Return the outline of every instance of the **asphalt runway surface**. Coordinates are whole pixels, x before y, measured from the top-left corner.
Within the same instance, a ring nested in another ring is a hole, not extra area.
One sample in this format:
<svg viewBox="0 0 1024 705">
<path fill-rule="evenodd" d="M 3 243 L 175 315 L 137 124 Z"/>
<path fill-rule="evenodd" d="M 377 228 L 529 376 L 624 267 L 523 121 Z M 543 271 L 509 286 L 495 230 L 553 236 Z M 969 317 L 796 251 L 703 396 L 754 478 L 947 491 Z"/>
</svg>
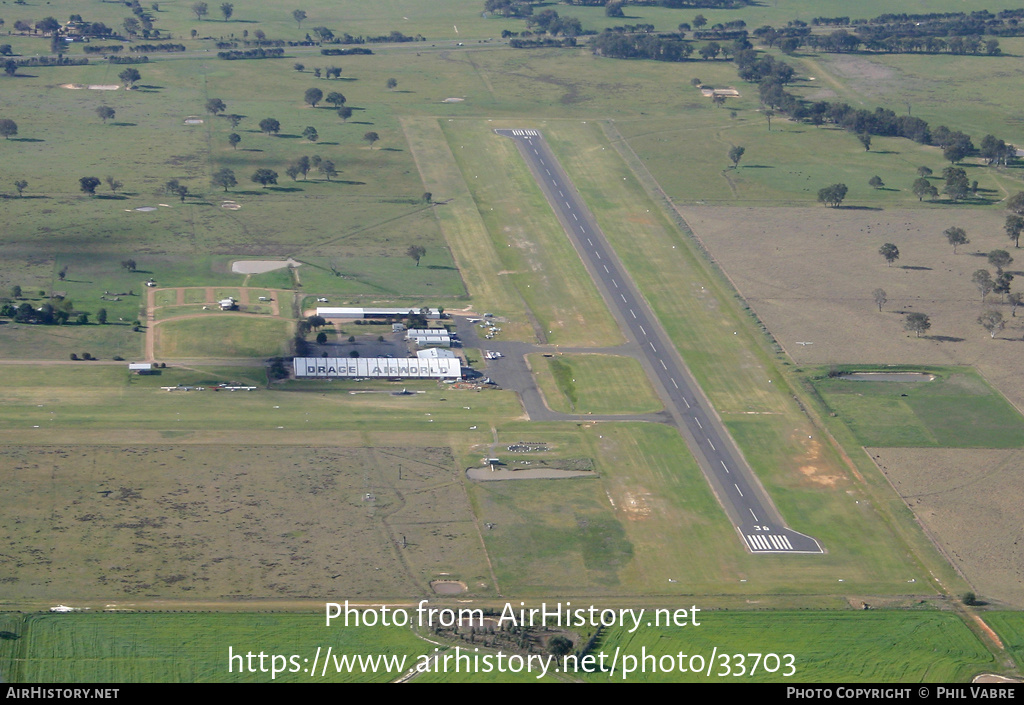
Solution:
<svg viewBox="0 0 1024 705">
<path fill-rule="evenodd" d="M 669 344 L 667 335 L 637 290 L 587 208 L 538 131 L 529 129 L 498 129 L 496 134 L 514 139 L 526 162 L 613 313 L 626 333 L 642 350 L 644 364 L 696 460 L 747 549 L 753 553 L 824 553 L 823 547 L 813 538 L 788 528 L 766 492 L 744 459 L 719 418 L 674 347 Z"/>
</svg>

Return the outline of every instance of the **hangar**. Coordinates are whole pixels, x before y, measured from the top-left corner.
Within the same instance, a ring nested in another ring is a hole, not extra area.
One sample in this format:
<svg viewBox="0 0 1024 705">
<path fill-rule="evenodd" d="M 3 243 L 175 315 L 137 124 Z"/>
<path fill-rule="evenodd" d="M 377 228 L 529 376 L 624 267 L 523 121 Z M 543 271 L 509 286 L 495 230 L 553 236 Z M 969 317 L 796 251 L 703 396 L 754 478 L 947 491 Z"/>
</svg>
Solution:
<svg viewBox="0 0 1024 705">
<path fill-rule="evenodd" d="M 356 307 L 317 307 L 317 315 L 326 318 L 359 319 L 370 318 L 387 318 L 392 317 L 403 318 L 413 315 L 421 315 L 428 320 L 436 320 L 442 318 L 439 310 L 435 308 L 429 308 L 425 309 L 409 307 L 403 308 L 378 308 Z"/>
<path fill-rule="evenodd" d="M 298 357 L 293 359 L 295 378 L 409 378 L 460 379 L 462 375 L 461 360 L 457 358 L 339 358 L 333 357 L 321 358 Z"/>
</svg>

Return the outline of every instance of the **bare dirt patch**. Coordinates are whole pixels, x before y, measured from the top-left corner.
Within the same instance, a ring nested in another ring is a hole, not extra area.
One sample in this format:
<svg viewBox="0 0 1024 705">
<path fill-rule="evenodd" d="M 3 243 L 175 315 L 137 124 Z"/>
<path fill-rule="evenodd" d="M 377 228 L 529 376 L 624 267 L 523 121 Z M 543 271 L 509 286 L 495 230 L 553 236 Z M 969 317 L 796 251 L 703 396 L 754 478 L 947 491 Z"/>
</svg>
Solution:
<svg viewBox="0 0 1024 705">
<path fill-rule="evenodd" d="M 890 67 L 875 62 L 867 58 L 848 54 L 831 54 L 823 63 L 826 69 L 830 71 L 857 92 L 869 96 L 880 96 L 901 92 L 901 80 L 896 71 Z"/>
<path fill-rule="evenodd" d="M 798 437 L 798 441 L 804 448 L 804 454 L 796 458 L 799 471 L 807 480 L 814 484 L 830 487 L 834 487 L 844 479 L 842 475 L 827 474 L 819 461 L 821 457 L 821 443 L 816 439 L 807 437 L 802 431 L 798 430 L 793 435 Z"/>
<path fill-rule="evenodd" d="M 1024 381 L 1016 362 L 1023 349 L 1024 316 L 1012 317 L 1009 307 L 991 293 L 984 304 L 970 277 L 979 268 L 991 269 L 984 254 L 997 247 L 1018 254 L 1003 234 L 1004 211 L 889 210 L 867 211 L 824 208 L 756 208 L 699 206 L 679 208 L 681 213 L 782 347 L 799 364 L 883 363 L 973 365 L 1019 409 L 1024 409 Z M 1009 325 L 992 340 L 977 322 L 978 315 L 991 308 L 1002 312 Z M 920 312 L 929 315 L 932 327 L 921 339 L 904 330 L 905 313 Z M 963 226 L 972 242 L 954 255 L 942 232 L 950 226 Z M 890 268 L 877 251 L 887 241 L 898 245 L 901 258 Z M 886 291 L 888 300 L 880 313 L 871 294 L 877 287 Z M 1007 271 L 1020 272 L 1023 254 Z"/>
<path fill-rule="evenodd" d="M 287 260 L 240 260 L 232 262 L 231 271 L 235 273 L 246 274 L 260 274 L 288 267 L 298 267 L 302 264 L 290 258 Z"/>
<path fill-rule="evenodd" d="M 119 90 L 120 86 L 116 84 L 91 84 L 87 85 L 83 84 L 62 84 L 61 87 L 67 89 L 82 90 L 80 89 L 99 90 L 110 91 Z"/>
<path fill-rule="evenodd" d="M 546 467 L 525 469 L 497 468 L 493 470 L 487 467 L 472 467 L 467 469 L 467 475 L 471 480 L 480 481 L 517 480 L 540 479 L 566 479 L 580 477 L 598 477 L 595 473 L 588 471 L 570 470 Z"/>
<path fill-rule="evenodd" d="M 932 449 L 866 449 L 869 454 L 912 510 L 933 539 L 971 583 L 982 600 L 1003 602 L 1017 608 L 1024 606 L 1024 544 L 1019 527 L 1024 526 L 1024 505 L 1019 501 L 1024 491 L 1024 450 Z"/>
</svg>

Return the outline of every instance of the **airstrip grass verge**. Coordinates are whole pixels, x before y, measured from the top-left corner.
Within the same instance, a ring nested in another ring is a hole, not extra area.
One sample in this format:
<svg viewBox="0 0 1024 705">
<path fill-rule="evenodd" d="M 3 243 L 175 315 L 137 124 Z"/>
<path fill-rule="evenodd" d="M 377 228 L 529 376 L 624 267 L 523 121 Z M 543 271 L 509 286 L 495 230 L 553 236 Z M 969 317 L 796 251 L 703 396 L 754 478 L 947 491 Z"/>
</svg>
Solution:
<svg viewBox="0 0 1024 705">
<path fill-rule="evenodd" d="M 635 414 L 656 412 L 663 409 L 663 405 L 655 394 L 640 363 L 629 357 L 606 355 L 580 355 L 570 354 L 551 357 L 536 354 L 528 356 L 529 363 L 549 407 L 553 410 L 565 413 L 588 414 Z"/>
</svg>

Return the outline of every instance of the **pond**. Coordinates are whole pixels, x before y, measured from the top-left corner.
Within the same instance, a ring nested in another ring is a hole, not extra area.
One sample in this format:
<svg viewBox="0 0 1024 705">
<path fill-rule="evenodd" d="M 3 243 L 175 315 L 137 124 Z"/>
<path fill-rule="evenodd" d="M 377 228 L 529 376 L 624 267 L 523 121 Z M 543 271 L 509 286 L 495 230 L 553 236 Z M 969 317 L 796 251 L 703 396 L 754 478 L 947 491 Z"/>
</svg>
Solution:
<svg viewBox="0 0 1024 705">
<path fill-rule="evenodd" d="M 927 373 L 907 372 L 853 372 L 839 375 L 840 379 L 855 381 L 910 382 L 934 381 L 935 375 Z"/>
</svg>

